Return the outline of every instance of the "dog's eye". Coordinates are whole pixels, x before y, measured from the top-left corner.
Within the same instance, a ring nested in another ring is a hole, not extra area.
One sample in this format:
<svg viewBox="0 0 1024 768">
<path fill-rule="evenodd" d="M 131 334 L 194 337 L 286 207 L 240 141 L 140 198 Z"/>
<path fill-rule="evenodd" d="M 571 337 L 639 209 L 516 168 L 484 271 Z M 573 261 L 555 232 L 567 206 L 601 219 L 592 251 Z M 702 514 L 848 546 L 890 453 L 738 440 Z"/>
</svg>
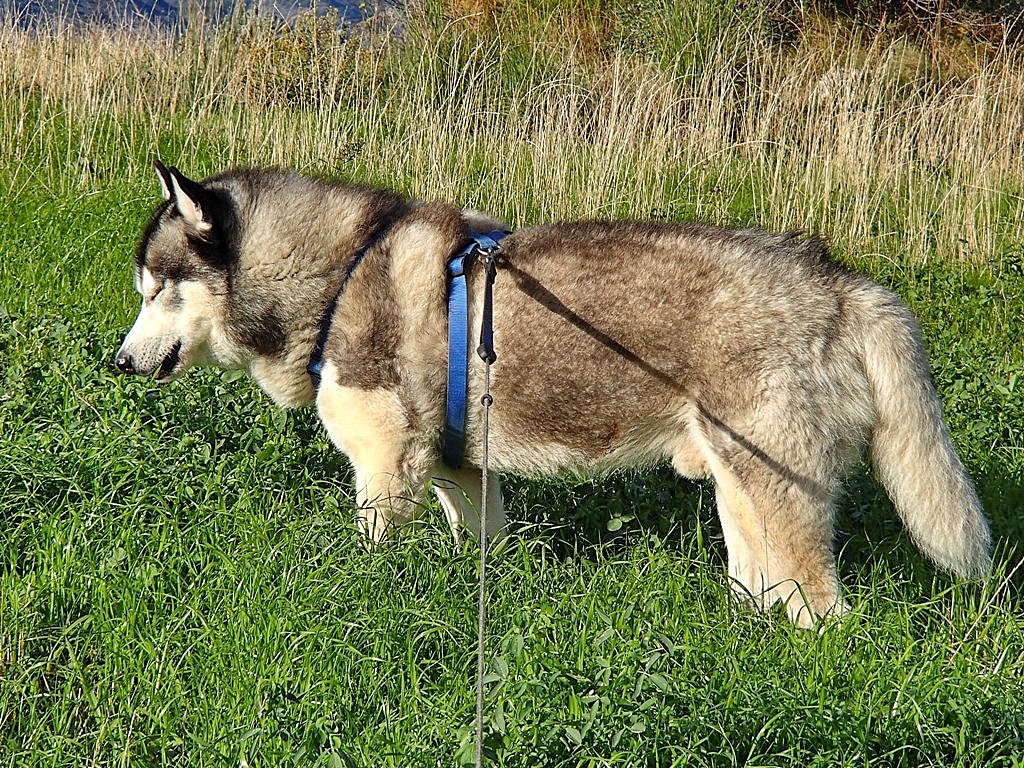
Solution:
<svg viewBox="0 0 1024 768">
<path fill-rule="evenodd" d="M 154 289 L 148 297 L 147 296 L 147 301 L 150 302 L 154 301 L 157 297 L 164 289 L 164 282 L 160 282 Z"/>
</svg>

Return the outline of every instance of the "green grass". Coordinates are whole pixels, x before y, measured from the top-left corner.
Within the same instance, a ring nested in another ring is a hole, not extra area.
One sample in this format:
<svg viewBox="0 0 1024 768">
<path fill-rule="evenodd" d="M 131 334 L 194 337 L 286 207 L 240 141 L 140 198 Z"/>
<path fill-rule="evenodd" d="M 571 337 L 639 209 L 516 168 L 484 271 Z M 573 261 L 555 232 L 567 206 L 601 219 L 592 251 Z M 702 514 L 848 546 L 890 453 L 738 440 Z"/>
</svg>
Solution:
<svg viewBox="0 0 1024 768">
<path fill-rule="evenodd" d="M 638 214 L 789 226 L 820 224 L 841 259 L 899 291 L 920 318 L 954 440 L 979 488 L 998 541 L 995 571 L 984 583 L 962 584 L 938 573 L 915 552 L 866 468 L 853 474 L 840 509 L 839 568 L 854 614 L 816 634 L 794 629 L 779 616 L 744 614 L 730 600 L 711 487 L 677 480 L 666 467 L 589 482 L 505 480 L 514 534 L 495 554 L 491 571 L 487 748 L 493 764 L 507 766 L 1021 766 L 1024 752 L 1024 622 L 1021 598 L 1024 489 L 1024 245 L 1017 150 L 1008 148 L 985 198 L 953 151 L 925 176 L 861 176 L 839 162 L 787 176 L 810 134 L 783 135 L 787 143 L 692 147 L 686 105 L 706 97 L 708 49 L 617 30 L 597 52 L 573 54 L 546 37 L 572 28 L 520 29 L 517 45 L 482 48 L 471 30 L 422 28 L 405 43 L 356 53 L 329 38 L 255 36 L 236 52 L 251 63 L 246 98 L 210 106 L 208 94 L 236 78 L 221 40 L 165 42 L 196 63 L 202 44 L 223 55 L 171 81 L 159 48 L 44 36 L 18 53 L 71 62 L 59 88 L 37 66 L 34 85 L 1 49 L 0 141 L 13 159 L 0 173 L 0 475 L 0 766 L 455 766 L 469 760 L 474 709 L 476 558 L 473 546 L 454 554 L 437 505 L 394 546 L 367 552 L 354 529 L 351 472 L 310 412 L 281 412 L 245 379 L 199 371 L 161 390 L 114 375 L 110 361 L 136 310 L 130 266 L 135 239 L 159 193 L 147 163 L 156 152 L 196 175 L 233 161 L 273 161 L 479 205 L 521 223 L 564 216 Z M 941 110 L 943 87 L 970 104 L 971 88 L 951 83 L 937 89 L 900 69 L 912 81 L 902 103 L 888 91 L 849 109 L 898 123 L 900 105 Z M 865 53 L 851 48 L 802 49 L 803 55 L 853 61 Z M 943 143 L 943 119 L 915 123 L 925 145 Z M 674 105 L 664 124 L 650 114 L 625 119 L 635 104 Z M 803 63 L 776 70 L 746 69 L 777 85 Z M 633 70 L 619 54 L 644 55 L 644 38 L 661 46 Z M 461 83 L 481 87 L 497 100 L 488 109 Z M 302 74 L 316 64 L 330 100 Z M 1020 146 L 1003 126 L 984 139 Z M 715 15 L 690 19 L 695 28 L 722 23 Z"/>
</svg>

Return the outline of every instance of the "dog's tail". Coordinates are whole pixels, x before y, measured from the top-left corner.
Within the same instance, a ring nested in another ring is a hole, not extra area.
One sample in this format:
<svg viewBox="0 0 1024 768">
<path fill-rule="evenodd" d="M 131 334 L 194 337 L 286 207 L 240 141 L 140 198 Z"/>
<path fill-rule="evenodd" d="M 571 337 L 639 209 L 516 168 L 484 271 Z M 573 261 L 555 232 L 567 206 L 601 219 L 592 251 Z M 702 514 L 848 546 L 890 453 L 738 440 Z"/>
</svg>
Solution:
<svg viewBox="0 0 1024 768">
<path fill-rule="evenodd" d="M 871 444 L 871 455 L 876 474 L 888 492 L 914 543 L 935 563 L 962 576 L 979 577 L 989 570 L 991 543 L 989 527 L 971 480 L 952 445 L 933 383 L 917 323 L 912 314 L 894 294 L 873 285 L 864 304 L 862 320 L 865 371 L 873 393 L 875 420 Z"/>
</svg>

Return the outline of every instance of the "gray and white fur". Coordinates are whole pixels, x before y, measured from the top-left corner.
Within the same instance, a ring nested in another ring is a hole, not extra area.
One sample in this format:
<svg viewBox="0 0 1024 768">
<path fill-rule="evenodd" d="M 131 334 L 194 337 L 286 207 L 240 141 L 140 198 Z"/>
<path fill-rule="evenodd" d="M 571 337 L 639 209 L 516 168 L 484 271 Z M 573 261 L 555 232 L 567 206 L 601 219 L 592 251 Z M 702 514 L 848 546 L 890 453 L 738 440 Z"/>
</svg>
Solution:
<svg viewBox="0 0 1024 768">
<path fill-rule="evenodd" d="M 872 463 L 916 545 L 937 564 L 965 577 L 981 576 L 989 566 L 990 533 L 976 493 L 949 439 L 915 319 L 895 294 L 831 261 L 819 240 L 745 229 L 643 222 L 589 222 L 536 227 L 512 233 L 501 243 L 494 297 L 494 338 L 499 357 L 492 370 L 489 455 L 493 471 L 524 474 L 593 473 L 668 460 L 682 476 L 713 479 L 735 594 L 757 609 L 781 602 L 800 626 L 843 611 L 832 546 L 836 499 L 845 473 L 869 443 Z M 197 363 L 246 370 L 277 403 L 290 407 L 314 403 L 332 440 L 352 460 L 361 528 L 374 543 L 417 514 L 425 488 L 434 487 L 454 533 L 479 527 L 481 436 L 478 409 L 469 408 L 465 467 L 451 470 L 440 462 L 447 366 L 446 261 L 469 241 L 469 230 L 501 227 L 495 220 L 445 204 L 411 202 L 392 193 L 271 170 L 233 170 L 199 182 L 157 164 L 165 200 L 156 210 L 137 249 L 134 281 L 144 300 L 137 320 L 116 356 L 119 369 L 167 382 Z M 306 369 L 326 312 L 338 297 L 324 349 L 322 384 L 315 390 Z M 490 534 L 504 527 L 497 475 L 489 477 Z M 479 327 L 483 279 L 475 269 L 469 279 L 471 328 Z M 469 403 L 479 402 L 484 364 L 471 355 Z"/>
</svg>

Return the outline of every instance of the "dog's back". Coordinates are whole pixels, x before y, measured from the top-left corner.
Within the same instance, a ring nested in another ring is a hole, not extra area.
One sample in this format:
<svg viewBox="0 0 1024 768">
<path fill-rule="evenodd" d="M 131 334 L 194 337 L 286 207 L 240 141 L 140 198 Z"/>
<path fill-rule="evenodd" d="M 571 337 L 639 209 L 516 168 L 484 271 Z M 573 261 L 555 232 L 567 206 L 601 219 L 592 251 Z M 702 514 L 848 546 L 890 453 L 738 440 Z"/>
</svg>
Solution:
<svg viewBox="0 0 1024 768">
<path fill-rule="evenodd" d="M 848 295 L 860 285 L 874 285 L 828 259 L 819 241 L 745 230 L 625 222 L 562 225 L 517 232 L 503 243 L 498 283 L 495 288 L 495 342 L 501 358 L 493 373 L 496 430 L 509 432 L 509 439 L 563 446 L 581 470 L 592 464 L 599 470 L 607 459 L 660 431 L 692 417 L 697 404 L 736 425 L 768 416 L 766 394 L 788 413 L 808 399 L 831 404 L 823 411 L 842 411 L 835 429 L 859 444 L 871 423 L 870 391 L 860 364 L 859 336 L 851 333 Z M 665 446 L 653 445 L 641 451 L 653 459 L 665 457 Z M 523 444 L 509 450 L 508 462 L 522 461 Z M 554 470 L 538 462 L 537 471 Z"/>
</svg>

